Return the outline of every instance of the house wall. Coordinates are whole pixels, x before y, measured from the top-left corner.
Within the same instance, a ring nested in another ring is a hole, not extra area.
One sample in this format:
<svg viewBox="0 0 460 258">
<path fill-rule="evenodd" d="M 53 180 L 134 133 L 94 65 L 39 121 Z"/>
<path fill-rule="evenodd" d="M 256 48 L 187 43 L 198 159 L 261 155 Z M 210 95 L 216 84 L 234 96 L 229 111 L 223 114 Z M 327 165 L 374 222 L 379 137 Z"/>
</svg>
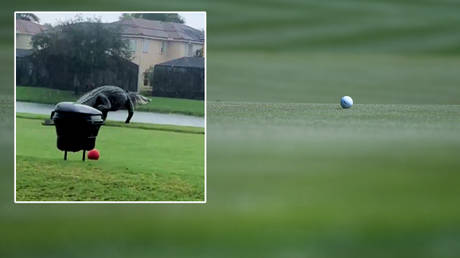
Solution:
<svg viewBox="0 0 460 258">
<path fill-rule="evenodd" d="M 173 53 L 174 53 L 174 58 L 172 58 L 168 60 L 165 61 L 168 61 L 174 59 L 175 59 L 186 56 L 185 55 L 185 43 L 181 42 L 170 42 L 169 44 L 170 52 Z"/>
<path fill-rule="evenodd" d="M 126 39 L 130 40 L 132 45 L 133 54 L 133 58 L 131 61 L 139 65 L 139 70 L 138 83 L 139 89 L 144 86 L 149 87 L 146 85 L 144 85 L 144 75 L 145 71 L 156 64 L 164 62 L 186 56 L 193 56 L 197 50 L 202 48 L 203 44 L 191 44 L 191 53 L 188 53 L 188 43 L 171 41 L 166 41 L 142 38 L 126 37 Z M 162 46 L 165 46 L 165 50 L 162 52 Z"/>
<path fill-rule="evenodd" d="M 16 48 L 23 49 L 32 49 L 31 41 L 32 35 L 19 33 L 16 33 Z"/>
</svg>

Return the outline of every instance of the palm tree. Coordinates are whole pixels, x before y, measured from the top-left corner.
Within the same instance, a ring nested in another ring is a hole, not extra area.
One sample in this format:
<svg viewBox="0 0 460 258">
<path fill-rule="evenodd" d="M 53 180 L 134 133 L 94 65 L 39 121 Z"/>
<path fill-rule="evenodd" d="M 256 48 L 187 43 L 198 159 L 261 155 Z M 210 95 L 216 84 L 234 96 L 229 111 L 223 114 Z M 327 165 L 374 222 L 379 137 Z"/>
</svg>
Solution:
<svg viewBox="0 0 460 258">
<path fill-rule="evenodd" d="M 31 13 L 17 13 L 16 15 L 16 19 L 20 19 L 34 22 L 38 23 L 40 20 L 35 14 Z"/>
</svg>

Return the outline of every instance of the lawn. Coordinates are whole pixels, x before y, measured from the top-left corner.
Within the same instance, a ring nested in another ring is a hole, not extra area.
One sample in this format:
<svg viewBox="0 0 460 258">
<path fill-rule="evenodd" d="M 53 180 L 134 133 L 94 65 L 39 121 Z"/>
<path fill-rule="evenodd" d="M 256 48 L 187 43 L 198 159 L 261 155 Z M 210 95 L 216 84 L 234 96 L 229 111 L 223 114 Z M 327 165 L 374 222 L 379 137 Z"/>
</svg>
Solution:
<svg viewBox="0 0 460 258">
<path fill-rule="evenodd" d="M 204 199 L 204 135 L 196 130 L 189 129 L 178 132 L 180 128 L 176 127 L 156 128 L 152 126 L 141 127 L 141 124 L 135 124 L 128 127 L 122 126 L 120 122 L 101 127 L 97 141 L 97 147 L 101 153 L 101 160 L 81 162 L 81 152 L 69 154 L 67 162 L 63 160 L 63 153 L 56 148 L 56 135 L 54 127 L 41 125 L 41 120 L 28 118 L 24 115 L 17 118 L 17 164 L 16 168 L 17 184 L 17 201 L 198 201 Z"/>
<path fill-rule="evenodd" d="M 145 105 L 140 105 L 136 107 L 136 110 L 149 112 L 172 113 L 177 113 L 198 116 L 204 116 L 204 101 L 197 100 L 170 98 L 146 96 L 152 100 L 151 102 Z M 55 104 L 64 101 L 76 101 L 79 96 L 75 96 L 73 92 L 47 88 L 20 86 L 16 88 L 16 99 L 19 101 L 32 102 L 48 104 Z"/>
</svg>

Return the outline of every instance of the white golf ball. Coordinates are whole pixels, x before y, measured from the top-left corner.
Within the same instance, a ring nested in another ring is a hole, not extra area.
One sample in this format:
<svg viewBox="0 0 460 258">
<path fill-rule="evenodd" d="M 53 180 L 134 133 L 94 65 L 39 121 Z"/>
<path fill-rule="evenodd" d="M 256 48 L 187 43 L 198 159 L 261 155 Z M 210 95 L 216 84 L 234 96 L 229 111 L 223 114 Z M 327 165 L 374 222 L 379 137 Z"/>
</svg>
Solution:
<svg viewBox="0 0 460 258">
<path fill-rule="evenodd" d="M 345 96 L 341 98 L 340 104 L 342 108 L 346 109 L 352 107 L 353 103 L 353 99 L 352 98 L 348 96 Z"/>
</svg>

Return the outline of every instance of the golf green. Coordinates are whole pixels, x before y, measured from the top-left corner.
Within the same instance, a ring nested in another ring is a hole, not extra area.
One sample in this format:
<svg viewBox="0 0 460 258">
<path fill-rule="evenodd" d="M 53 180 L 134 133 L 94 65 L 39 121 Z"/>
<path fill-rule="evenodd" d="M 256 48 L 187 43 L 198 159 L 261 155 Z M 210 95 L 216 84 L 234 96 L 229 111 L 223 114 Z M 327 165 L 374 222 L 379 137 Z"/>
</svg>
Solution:
<svg viewBox="0 0 460 258">
<path fill-rule="evenodd" d="M 457 220 L 460 210 L 456 203 L 460 192 L 459 183 L 460 153 L 459 123 L 460 105 L 384 105 L 358 104 L 347 110 L 341 109 L 338 104 L 313 104 L 209 102 L 209 169 L 220 167 L 221 179 L 229 186 L 239 182 L 239 188 L 226 188 L 224 192 L 236 202 L 249 195 L 258 200 L 257 208 L 280 212 L 278 205 L 291 207 L 291 212 L 302 206 L 310 219 L 317 213 L 320 221 L 329 219 L 331 224 L 344 219 L 335 217 L 348 214 L 352 218 L 368 210 L 372 215 L 360 219 L 379 220 L 389 216 L 394 218 L 390 223 L 403 223 L 399 219 L 408 219 L 415 213 L 419 214 L 417 220 L 424 220 L 428 223 L 445 223 L 450 219 Z M 239 162 L 227 162 L 229 157 Z M 228 124 L 233 124 L 232 129 L 228 129 Z M 225 163 L 225 167 L 218 165 Z"/>
</svg>

